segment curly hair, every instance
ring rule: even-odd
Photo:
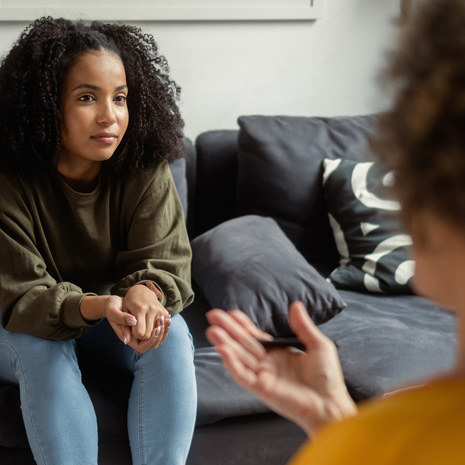
[[[160,54],[153,36],[144,33],[137,27],[120,24],[89,23],[44,17],[37,20],[24,30],[0,66],[0,167],[21,173],[41,173],[55,169],[62,146],[61,137],[60,94],[65,75],[77,58],[88,51],[107,50],[116,53],[123,62],[130,91],[127,104],[130,116],[128,128],[122,141],[107,164],[118,174],[140,173],[162,160],[171,161],[182,156],[184,152],[182,128],[183,124],[177,104],[181,89],[169,77],[169,69],[165,57]]]
[[[411,220],[415,212],[425,210],[433,213],[444,220],[465,229],[465,0],[433,0],[425,3],[404,27],[397,50],[391,57],[390,64],[382,78],[394,94],[393,109],[380,117],[379,135],[373,145],[376,153],[392,167],[395,173],[395,188],[402,207],[403,216],[407,227],[412,227]]]

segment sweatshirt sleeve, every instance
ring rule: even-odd
[[[123,296],[131,286],[144,281],[153,281],[163,293],[163,298],[162,302],[167,310],[173,315],[179,312],[193,301],[190,270],[191,258],[191,250],[185,224],[183,211],[172,176],[166,163],[161,163],[156,170],[151,186],[146,192],[134,210],[129,226],[125,248],[118,253],[116,261],[117,283],[112,289],[112,293]]]
[[[58,282],[48,273],[46,265],[37,247],[35,239],[35,227],[31,216],[23,200],[11,190],[8,194],[3,189],[0,210],[0,308],[2,325],[6,330],[18,332],[53,340],[73,339],[82,336],[89,325],[80,315],[80,301],[85,295],[79,287],[69,282]]]

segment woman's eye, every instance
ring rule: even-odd
[[[115,97],[115,101],[118,103],[122,104],[126,103],[127,99],[128,98],[124,95],[119,95]]]
[[[93,96],[86,94],[88,95],[83,95],[78,98],[79,101],[84,102],[90,102],[94,100]]]

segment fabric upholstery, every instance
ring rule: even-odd
[[[322,118],[305,118],[252,116],[239,119],[241,131],[208,131],[196,140],[197,158],[189,156],[188,164],[190,234],[192,238],[223,222],[245,213],[273,216],[313,266],[320,262],[328,262],[328,272],[339,259],[323,202],[321,161],[325,157],[364,160],[368,144],[366,139],[374,130],[374,117]],[[344,374],[351,393],[357,399],[365,399],[401,383],[413,381],[452,366],[454,344],[454,318],[450,315],[441,313],[435,306],[415,296],[387,296],[340,290],[340,294],[348,306],[339,314],[321,326],[324,332],[338,344]],[[204,333],[207,324],[204,314],[211,306],[196,288],[196,300],[182,312],[192,332],[197,352],[199,399],[199,423],[196,429],[187,465],[211,465],[220,463],[248,465],[263,463],[274,465],[283,464],[305,439],[305,434],[294,424],[271,413],[248,415],[240,402],[248,402],[232,380],[228,379],[218,358],[205,340]],[[95,377],[95,383],[88,381],[89,391],[98,411],[101,436],[110,441],[101,441],[99,462],[103,465],[127,465],[131,463],[124,418],[130,380],[107,378],[103,381]],[[0,445],[24,444],[21,422],[13,422],[19,418],[17,387],[0,385]],[[29,450],[20,448],[0,447],[0,464],[30,465],[34,463]],[[295,197],[299,182],[308,200],[298,204],[307,210],[298,218],[287,191]],[[216,415],[232,415],[239,412],[236,416],[211,423]],[[312,168],[301,166],[306,162],[305,153],[312,161]],[[264,407],[248,404],[250,411]],[[240,136],[240,161],[237,154],[239,132]],[[305,188],[307,181],[314,187]],[[247,185],[249,181],[258,185]]]
[[[337,262],[338,256],[335,247],[325,208],[321,180],[322,168],[321,163],[324,158],[337,158],[342,157],[357,160],[364,160],[369,157],[368,138],[375,130],[375,120],[372,116],[328,118],[276,116],[247,116],[239,118],[237,202],[237,211],[239,215],[254,214],[274,217],[302,254],[312,262],[327,261]]]
[[[452,314],[440,311],[437,306],[424,298],[412,295],[391,295],[369,294],[344,290],[339,290],[347,305],[343,312],[319,328],[337,344],[345,379],[351,393],[358,400],[369,398],[409,384],[415,384],[438,373],[452,368],[455,357],[455,319]]]
[[[240,387],[231,377],[225,368],[221,360],[214,347],[204,347],[195,350],[195,362],[198,391],[199,395],[198,400],[198,406],[197,425],[204,425],[213,423],[226,418],[269,412],[269,408],[248,391]]]
[[[345,305],[334,287],[323,278],[301,255],[273,219],[250,215],[237,218],[221,224],[192,241],[193,259],[192,267],[193,277],[212,307],[227,309],[238,308],[246,312],[261,329],[277,336],[291,335],[287,319],[289,305],[296,300],[303,301],[315,323],[321,323],[331,318],[342,310]]]
[[[392,187],[393,176],[380,163],[368,162],[359,162],[343,159],[324,159],[323,186],[326,206],[335,240],[340,256],[340,266],[331,272],[329,279],[337,288],[384,293],[411,293],[409,284],[414,272],[414,263],[411,257],[411,238],[402,228],[400,220],[400,205],[395,199]]]
[[[237,167],[237,146],[238,130],[223,130],[221,131],[210,131],[200,134],[195,143],[197,162],[195,167],[196,171],[195,196],[190,213],[192,217],[191,227],[189,232],[192,239],[222,222],[233,218],[235,214]]]

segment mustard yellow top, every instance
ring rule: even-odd
[[[385,399],[370,402],[362,406],[358,416],[331,425],[321,431],[312,442],[305,444],[288,465],[334,465],[338,464],[357,465],[443,465],[465,465],[465,379],[450,378],[436,381],[419,388],[401,392]]]

